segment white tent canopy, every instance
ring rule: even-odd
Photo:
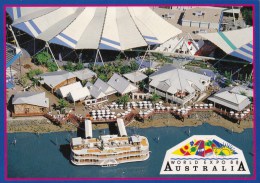
[[[91,49],[120,50],[125,50],[137,47],[163,43],[169,39],[181,33],[181,30],[175,27],[156,14],[153,10],[148,7],[67,7],[18,7],[11,8],[7,8],[7,11],[14,21],[12,25],[13,26],[26,32],[32,36],[38,39],[75,49]]]
[[[252,62],[253,58],[253,43],[252,45],[253,37],[253,26],[248,28],[241,29],[223,32],[209,33],[207,33],[199,34],[199,35],[215,44],[217,46],[221,49],[226,53],[245,60]]]

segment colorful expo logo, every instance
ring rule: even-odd
[[[216,136],[212,135],[197,135],[191,137],[179,144],[168,150],[165,157],[161,170],[160,174],[250,174],[243,152],[241,150],[220,138]]]

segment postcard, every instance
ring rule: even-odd
[[[64,181],[74,182],[79,181],[125,181],[129,180],[142,181],[156,180],[165,181],[226,181],[234,182],[240,180],[247,182],[259,182],[257,175],[259,164],[257,153],[257,103],[256,95],[258,68],[259,10],[257,1],[239,1],[233,4],[224,1],[208,4],[189,2],[154,2],[150,4],[139,2],[129,4],[101,2],[94,4],[83,1],[58,2],[12,1],[2,3],[2,21],[3,55],[2,70],[4,74],[2,85],[2,136],[1,140],[3,159],[1,166],[3,174],[0,182],[41,181],[51,182]]]

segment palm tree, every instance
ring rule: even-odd
[[[157,94],[155,93],[153,93],[151,97],[150,96],[150,100],[152,101],[152,103],[158,102],[156,101],[160,100],[161,97]]]
[[[64,112],[65,107],[67,107],[69,105],[67,101],[64,99],[59,99],[58,101],[58,105],[62,113],[63,110]]]
[[[240,93],[239,91],[240,95],[247,96],[247,93],[244,91],[240,91]]]
[[[129,99],[129,95],[125,95],[121,96],[119,99],[118,97],[118,102],[119,104],[123,104],[124,108],[126,105],[128,101],[129,103],[130,97]]]

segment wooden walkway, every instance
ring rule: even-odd
[[[218,114],[230,118],[228,119],[236,120],[239,122],[248,118],[252,113],[252,111],[251,111],[243,116],[244,117],[232,115],[231,116],[230,112],[225,111],[215,107],[210,107],[212,108],[191,108],[190,110],[183,114],[182,112],[175,110],[166,110],[168,109],[162,110],[155,110],[152,112],[146,115],[140,115],[136,110],[132,110],[129,114],[125,115],[123,118],[125,125],[126,126],[127,126],[132,122],[134,118],[144,119],[148,119],[152,116],[156,114],[170,114],[183,120],[193,114],[196,114],[196,112],[214,112]],[[118,118],[110,119],[101,119],[93,120],[93,118],[88,115],[90,117],[86,117],[78,116],[74,114],[69,114],[65,116],[59,116],[61,115],[56,116],[49,114],[44,114],[44,118],[45,117],[55,124],[60,126],[68,122],[70,122],[76,126],[77,127],[81,126],[80,125],[80,124],[84,123],[85,119],[87,119],[91,120],[93,124],[102,123],[116,123],[117,119]]]
[[[204,109],[198,108],[193,108],[191,109],[187,112],[183,114],[182,113],[175,110],[156,110],[146,115],[142,115],[142,116],[138,114],[138,116],[136,117],[143,119],[148,119],[155,114],[170,114],[178,117],[182,119],[184,119],[197,112],[215,112],[220,115],[227,117],[231,119],[240,121],[244,120],[249,117],[252,112],[250,112],[246,114],[245,113],[243,117],[237,117],[233,114],[232,116],[229,112],[216,108],[217,107],[214,107],[210,108],[206,108],[208,109],[202,108]]]

